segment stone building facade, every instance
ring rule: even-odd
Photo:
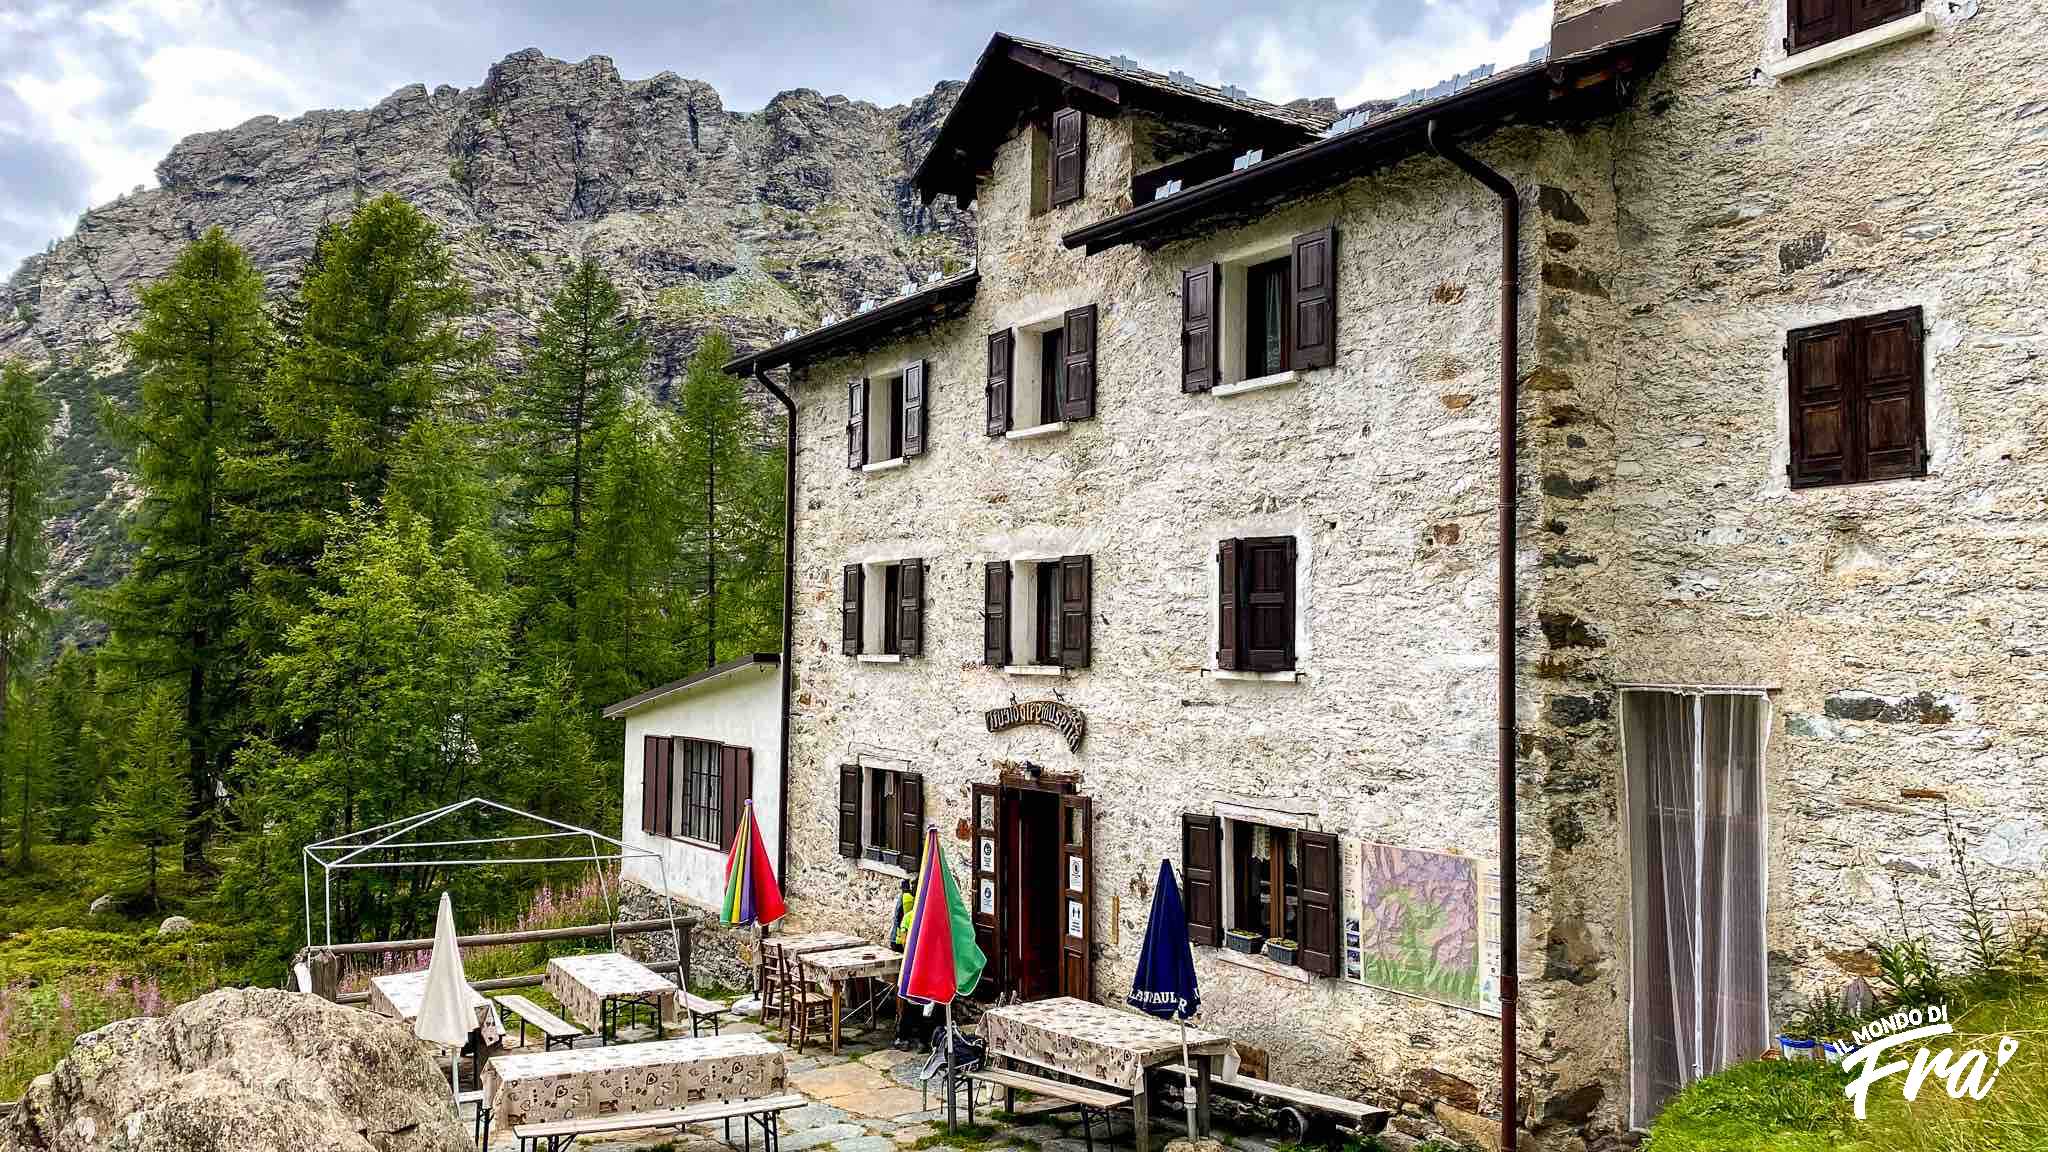
[[[1083,923],[1057,918],[1021,980],[1119,1002],[1133,972],[1160,860],[1171,861],[1229,925],[1271,861],[1302,928],[1335,896],[1335,974],[1197,946],[1207,1025],[1267,1051],[1274,1077],[1406,1107],[1399,1124],[1480,1133],[1498,1102],[1498,1023],[1489,1013],[1346,978],[1358,855],[1383,845],[1486,863],[1494,846],[1498,209],[1486,189],[1398,134],[1350,172],[1091,253],[1066,238],[1137,212],[1148,172],[1199,155],[1200,116],[1129,99],[1164,78],[1069,53],[1066,92],[1085,105],[1098,78],[1123,85],[1116,116],[1087,111],[1079,196],[1057,206],[1058,96],[937,164],[979,199],[976,274],[912,293],[914,323],[844,321],[734,362],[744,372],[789,365],[798,423],[787,893],[801,922],[863,930],[880,921],[903,875],[896,829],[935,821],[969,890],[1009,865],[1000,904],[1081,897]],[[1623,723],[1637,699],[1758,701],[1757,864],[1728,894],[1762,906],[1756,960],[1772,1018],[1868,969],[1870,945],[1902,931],[1947,935],[1958,884],[1942,821],[1952,819],[1972,865],[2039,885],[2048,838],[2040,595],[2044,510],[2041,272],[2048,263],[2048,93],[2031,65],[2048,47],[2048,11],[2012,0],[1934,6],[1789,59],[1784,0],[1692,0],[1677,29],[1601,31],[1677,5],[1627,0],[1602,8],[1561,0],[1549,74],[1614,98],[1597,112],[1463,124],[1467,149],[1515,184],[1521,202],[1517,730],[1522,1089],[1527,1127],[1614,1134],[1645,1118],[1631,963],[1643,900]],[[1789,341],[1807,327],[1918,307],[1925,475],[1795,489]],[[1228,298],[1270,257],[1326,227],[1335,233],[1332,363],[1186,392],[1187,272],[1215,267]],[[1220,543],[1277,540],[1291,546],[1292,666],[1283,674],[1218,667]],[[991,334],[1012,332],[1010,372],[1022,381],[1071,313],[1093,306],[1093,409],[1032,435],[990,435]],[[1008,618],[1009,665],[990,664],[990,563],[1010,570],[1009,613],[1022,615],[1065,557],[1085,557],[1085,654],[1036,660],[1034,628]],[[988,711],[1044,699],[1079,711],[1086,733],[990,724]],[[1266,130],[1282,140],[1252,168],[1320,147],[1281,113],[1233,120],[1227,140]],[[990,827],[1032,828],[1050,803],[1049,845],[978,858]],[[922,449],[891,461],[888,421],[908,377]],[[865,453],[849,453],[850,383],[866,380]],[[1241,364],[1256,321],[1223,321],[1222,358]],[[1372,109],[1365,130],[1472,103]],[[1217,820],[1222,859],[1184,858],[1204,820]],[[1341,892],[1311,877],[1326,841],[1340,846]],[[1014,875],[1023,859],[1055,862],[1044,892]],[[864,611],[848,623],[850,572]]]

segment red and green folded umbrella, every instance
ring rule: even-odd
[[[763,838],[754,816],[753,803],[750,798],[744,805],[742,817],[727,859],[726,891],[720,914],[721,923],[736,925],[758,922],[765,927],[786,915],[786,906],[770,863]]]
[[[958,996],[972,993],[986,964],[986,957],[976,943],[971,916],[941,852],[938,828],[935,824],[927,828],[898,987],[899,994],[910,1000],[946,1005]]]

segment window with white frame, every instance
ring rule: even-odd
[[[899,761],[879,764],[851,763],[840,765],[838,846],[841,856],[905,868],[916,866],[921,843],[925,809],[922,776],[903,767]]]
[[[1235,253],[1225,260],[1184,269],[1182,284],[1182,391],[1209,391],[1258,380],[1271,380],[1297,370],[1327,367],[1335,362],[1335,229],[1324,228]]]
[[[845,564],[842,570],[842,651],[846,655],[887,660],[918,656],[923,654],[924,562],[920,557]]]
[[[852,380],[848,382],[847,423],[848,468],[873,470],[898,464],[906,458],[921,455],[925,449],[927,361],[918,359],[895,371]]]
[[[1017,671],[1087,668],[1092,655],[1092,556],[1083,555],[1053,557],[1024,557],[986,561],[984,576],[984,663]]]

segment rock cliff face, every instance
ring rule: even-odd
[[[948,81],[906,106],[885,108],[801,88],[783,93],[757,113],[729,112],[710,86],[669,73],[628,82],[604,56],[569,64],[528,49],[500,61],[475,88],[407,86],[367,111],[315,111],[285,122],[270,116],[184,140],[158,166],[159,185],[87,212],[74,234],[28,260],[0,290],[0,354],[61,368],[50,385],[65,403],[60,450],[69,467],[54,531],[59,602],[70,585],[103,583],[120,564],[114,526],[134,491],[86,400],[92,391],[127,392],[113,339],[133,315],[136,288],[164,271],[182,245],[218,224],[248,249],[276,292],[289,291],[322,223],[345,216],[357,198],[392,191],[438,220],[479,300],[481,323],[497,333],[500,364],[515,367],[542,303],[578,255],[600,259],[651,326],[650,391],[665,397],[704,331],[722,327],[742,346],[769,342],[828,313],[841,314],[972,259],[972,220],[948,204],[921,210],[907,180],[961,88]]]
[[[181,1006],[166,1017],[126,1019],[79,1038],[66,1060],[31,1084],[19,1108],[0,1125],[0,1152],[35,1149],[50,1152],[241,1152],[251,1149],[303,1152],[459,1152],[474,1145],[465,1126],[448,1108],[446,1072],[403,1023],[303,994],[273,990],[223,989]]]

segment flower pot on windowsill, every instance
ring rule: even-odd
[[[1230,930],[1225,937],[1227,946],[1232,950],[1247,955],[1258,955],[1265,938],[1257,933],[1241,930]]]
[[[1274,938],[1264,941],[1264,954],[1270,960],[1283,965],[1294,965],[1299,944],[1293,940]]]

